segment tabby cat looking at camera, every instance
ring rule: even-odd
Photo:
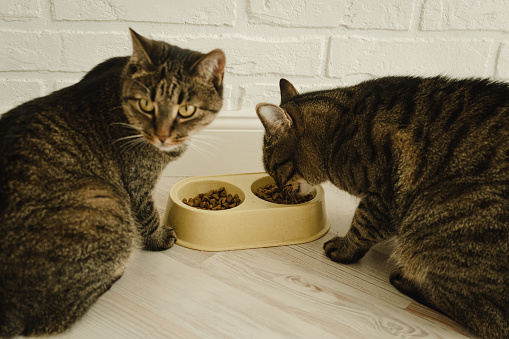
[[[145,38],[132,31],[133,56],[113,58],[96,66],[77,84],[21,105],[6,113],[0,118],[0,338],[62,332],[78,319],[123,273],[127,260],[137,246],[150,250],[165,250],[175,243],[175,232],[169,226],[161,225],[151,195],[157,178],[166,165],[184,152],[189,138],[212,121],[222,106],[222,82],[225,63],[224,53],[220,49],[204,54]]]
[[[356,86],[301,94],[286,80],[281,79],[281,105],[258,104],[257,113],[266,130],[263,149],[264,167],[280,187],[289,187],[298,193],[305,193],[309,185],[329,181],[339,188],[361,198],[349,230],[344,237],[335,237],[323,245],[327,256],[341,264],[358,261],[375,243],[396,235],[396,248],[391,257],[398,267],[390,276],[391,283],[400,291],[431,307],[441,311],[483,338],[509,338],[509,85],[485,80],[453,80],[444,78],[388,77],[364,82]]]

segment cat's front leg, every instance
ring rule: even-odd
[[[173,228],[169,226],[160,224],[160,218],[151,196],[147,195],[140,204],[136,216],[143,241],[144,248],[148,250],[157,251],[168,249],[176,242],[177,237]]]
[[[143,240],[145,249],[155,251],[165,250],[173,246],[174,243],[176,242],[177,236],[173,228],[169,226],[165,225],[159,225],[153,232],[149,234],[144,236]]]
[[[328,241],[324,245],[324,249],[327,256],[334,261],[342,263],[351,263],[356,261],[363,257],[373,245],[387,238],[392,235],[390,221],[389,207],[378,195],[371,195],[363,198],[360,202],[355,212],[350,229],[344,237],[336,237]]]

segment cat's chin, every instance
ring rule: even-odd
[[[314,189],[312,185],[305,181],[299,183],[298,191],[296,192],[298,195],[303,196],[307,195],[313,192]]]
[[[179,155],[185,151],[187,147],[185,144],[181,143],[182,144],[174,145],[155,145],[155,147],[162,151],[166,153],[172,154]]]
[[[293,192],[299,196],[304,196],[309,194],[313,192],[314,189],[312,185],[305,180],[300,174],[296,174],[288,181],[286,186],[291,188],[292,193]]]

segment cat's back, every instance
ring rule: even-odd
[[[93,68],[79,83],[44,96],[27,102],[3,114],[0,118],[0,215],[9,206],[13,206],[16,200],[27,202],[38,197],[46,187],[52,183],[71,181],[76,178],[91,175],[107,176],[111,174],[113,163],[108,145],[107,132],[109,115],[113,114],[113,108],[118,109],[120,105],[120,75],[128,58],[113,58]]]
[[[420,159],[419,165],[428,175],[423,177],[429,179],[434,178],[439,179],[468,176],[485,180],[494,179],[495,174],[509,177],[509,84],[482,79],[473,79],[455,80],[444,78],[422,79],[418,86],[409,86],[408,90],[413,99],[406,107],[397,113],[398,132],[409,137],[411,147],[407,148],[402,144],[402,152],[410,152],[413,145]]]
[[[353,86],[300,94],[283,103],[297,118],[292,117],[297,125],[303,120],[313,122],[306,135],[327,140],[327,161],[333,182],[345,184],[344,176],[348,173],[367,173],[354,179],[346,189],[355,194],[368,191],[397,188],[401,192],[413,192],[417,189],[427,189],[441,182],[448,182],[452,179],[463,179],[475,182],[502,182],[509,179],[509,84],[485,79],[452,79],[444,77],[384,77],[363,82]],[[389,176],[382,178],[378,173],[391,173],[389,181]],[[362,171],[356,170],[361,165]]]
[[[49,137],[56,135],[61,135],[60,141],[65,142],[64,130],[59,128],[71,128],[78,132],[98,126],[103,119],[107,117],[115,104],[119,104],[120,96],[120,79],[122,70],[128,58],[112,58],[100,64],[87,73],[80,82],[52,93],[46,96],[33,99],[16,107],[0,116],[0,146],[3,152],[11,153],[24,149],[28,151],[33,142],[40,143]],[[94,129],[86,131],[93,134]],[[18,145],[23,147],[14,147]]]
[[[405,148],[420,156],[423,161],[435,157],[437,161],[426,161],[430,165],[435,165],[443,161],[454,161],[460,159],[465,162],[471,161],[488,152],[497,150],[503,153],[509,149],[509,90],[509,84],[485,79],[451,79],[444,77],[423,78],[419,77],[386,77],[365,82],[346,90],[352,97],[352,104],[349,114],[361,117],[356,121],[361,121],[372,133],[382,135],[391,135],[394,141],[400,137],[405,140],[400,146],[400,151],[405,152]],[[344,89],[336,92],[343,93]]]

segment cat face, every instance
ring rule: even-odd
[[[207,54],[179,48],[160,41],[151,40],[143,37],[131,30],[133,45],[133,53],[125,69],[123,76],[123,104],[124,110],[130,123],[143,137],[147,141],[161,150],[167,152],[178,152],[183,150],[191,135],[207,126],[216,116],[222,105],[222,85],[225,63],[225,54],[220,50],[215,50]]]
[[[263,147],[263,162],[265,170],[275,181],[279,187],[290,191],[300,195],[304,195],[308,194],[312,191],[312,187],[304,177],[300,169],[301,157],[299,153],[299,136],[295,127],[294,122],[287,110],[291,108],[284,108],[283,103],[292,97],[298,94],[297,90],[288,81],[281,79],[280,85],[282,101],[282,106],[280,107],[270,104],[258,104],[256,108],[256,112],[265,129],[265,133]]]

